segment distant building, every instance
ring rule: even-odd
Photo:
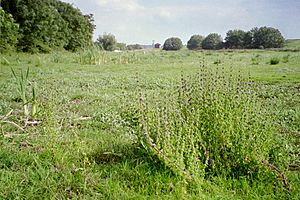
[[[161,46],[161,44],[160,43],[156,43],[154,46],[154,48],[155,48],[159,49]]]

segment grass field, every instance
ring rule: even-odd
[[[148,51],[114,53],[94,52],[72,53],[60,52],[49,54],[10,54],[1,55],[0,84],[0,199],[167,199],[300,199],[299,149],[300,133],[300,51],[241,50],[237,51],[202,51],[196,52],[184,50],[176,52],[169,52],[152,50]],[[249,180],[244,177],[228,177],[217,176],[208,178],[196,184],[189,183],[181,176],[175,173],[157,159],[147,153],[138,142],[131,124],[124,115],[130,115],[129,107],[137,101],[138,79],[144,93],[153,94],[153,93],[164,94],[172,93],[181,77],[196,74],[203,60],[207,68],[233,68],[246,74],[250,74],[260,87],[258,95],[262,102],[274,110],[273,116],[280,122],[282,132],[288,140],[287,146],[289,150],[288,161],[290,166],[297,169],[281,169],[286,176],[291,189],[289,195],[283,186],[275,190],[276,184],[271,180]],[[24,116],[24,106],[11,67],[19,78],[22,69],[24,74],[29,66],[27,94],[28,110],[33,106],[37,106],[37,114]],[[31,87],[36,84],[36,100],[32,101]],[[281,185],[280,176],[277,184]],[[272,60],[280,61],[272,64]]]

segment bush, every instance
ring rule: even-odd
[[[280,61],[280,59],[278,58],[274,57],[270,59],[270,63],[271,65],[275,65],[279,63]]]
[[[222,40],[221,36],[219,34],[215,33],[213,33],[209,34],[207,37],[206,36],[202,42],[202,48],[205,49],[214,50],[221,49],[223,47]]]
[[[147,94],[148,99],[143,98],[141,86],[138,90],[140,100],[137,106],[140,128],[137,133],[141,143],[150,153],[155,155],[166,165],[176,173],[193,180],[200,180],[205,177],[219,175],[235,177],[245,176],[252,179],[265,173],[269,174],[268,168],[261,163],[271,163],[279,168],[285,167],[286,155],[283,139],[274,125],[272,117],[256,96],[254,83],[248,78],[244,78],[239,74],[234,74],[232,70],[228,72],[217,69],[213,70],[203,66],[198,75],[193,78],[182,78],[177,94],[166,94],[163,100],[161,94]]]
[[[195,35],[191,36],[191,37],[187,44],[187,48],[190,50],[198,50],[202,48],[202,46],[201,45],[204,38],[203,36],[199,35]]]
[[[173,50],[180,50],[183,46],[181,39],[176,37],[173,37],[169,38],[165,41],[163,46],[163,50],[168,50],[166,51]]]

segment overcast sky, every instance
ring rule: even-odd
[[[224,38],[227,31],[231,29],[236,29],[249,30],[253,27],[268,26],[274,27],[279,29],[285,38],[300,38],[300,0],[62,0],[68,2],[79,8],[85,14],[94,13],[95,23],[97,27],[94,33],[94,39],[105,32],[114,34],[119,42],[123,42],[129,44],[133,43],[148,44],[152,44],[152,41],[163,43],[166,38],[173,36],[180,37],[185,44],[189,39],[191,35],[196,34],[206,35],[213,32],[220,33]]]

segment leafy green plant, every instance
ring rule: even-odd
[[[208,176],[218,175],[236,177],[246,176],[254,178],[268,171],[268,167],[261,164],[263,162],[281,167],[285,167],[285,153],[281,136],[272,124],[273,120],[266,109],[257,98],[255,83],[249,78],[230,70],[220,69],[212,70],[203,65],[196,76],[186,78],[182,77],[177,93],[165,94],[165,99],[161,99],[162,94],[150,95],[149,100],[144,97],[140,86],[138,90],[139,102],[138,106],[140,127],[138,134],[141,143],[148,152],[157,156],[164,163],[175,172],[191,180],[200,180]]]

